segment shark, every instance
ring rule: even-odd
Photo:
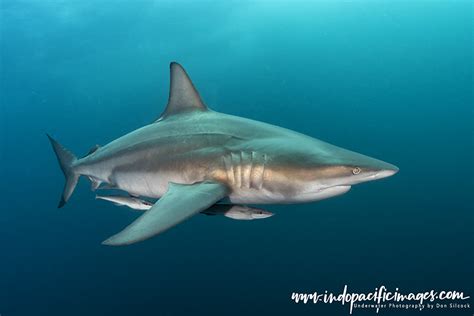
[[[121,190],[132,196],[158,199],[150,208],[122,230],[103,241],[103,245],[116,246],[128,245],[148,239],[165,231],[218,203],[241,204],[287,204],[313,202],[344,194],[354,185],[393,176],[399,170],[395,165],[342,148],[292,130],[258,121],[230,115],[211,110],[204,102],[184,68],[174,61],[170,65],[170,85],[168,102],[162,114],[153,122],[116,139],[103,146],[94,146],[86,156],[79,158],[47,134],[65,178],[65,184],[58,207],[63,207],[71,196],[81,176],[87,177],[92,182],[92,189],[103,187]]]
[[[216,204],[201,212],[202,214],[211,215],[222,215],[231,219],[238,220],[251,220],[268,218],[274,215],[273,213],[259,208],[250,207],[245,205],[231,204]],[[96,195],[96,199],[108,201],[118,206],[125,206],[134,210],[142,211],[150,209],[154,204],[150,202],[136,197],[128,196],[110,195],[104,196]]]

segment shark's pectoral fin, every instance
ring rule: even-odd
[[[123,230],[117,234],[109,238],[102,243],[105,245],[120,246],[135,243],[149,238],[167,230],[194,215],[206,209],[227,195],[228,191],[227,187],[220,183],[207,181],[190,185],[185,185],[170,183],[167,191],[163,197],[159,200],[147,211]]]

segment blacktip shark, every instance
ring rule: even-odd
[[[80,176],[85,176],[91,179],[93,190],[103,184],[110,188],[122,190],[132,195],[159,199],[151,208],[120,232],[105,240],[102,244],[115,246],[132,244],[152,237],[207,209],[218,202],[237,204],[268,204],[299,203],[317,201],[346,193],[355,184],[384,178],[395,174],[399,169],[394,165],[344,149],[294,131],[261,122],[212,111],[206,106],[183,67],[173,61],[170,65],[170,87],[168,103],[162,115],[154,122],[121,137],[102,147],[95,146],[86,157],[78,158],[48,135],[66,180],[59,207],[64,206],[73,192]]]
[[[274,215],[273,213],[257,208],[250,207],[245,205],[229,204],[216,204],[201,212],[202,213],[208,215],[222,215],[229,218],[237,220],[251,220],[268,218]],[[113,196],[115,195],[102,196],[96,195],[96,199],[99,199],[111,202],[119,206],[125,206],[132,209],[141,211],[148,210],[153,206],[153,203],[136,197],[128,196]]]

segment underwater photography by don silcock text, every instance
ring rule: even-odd
[[[401,315],[473,315],[474,275],[474,162],[473,1],[381,0],[175,0],[0,0],[0,190],[3,202],[0,207],[0,315],[174,315]]]

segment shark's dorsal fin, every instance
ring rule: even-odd
[[[186,72],[182,66],[175,62],[170,63],[170,86],[168,103],[165,110],[158,120],[161,120],[169,116],[188,111],[207,111],[207,106],[202,101],[200,96]]]

